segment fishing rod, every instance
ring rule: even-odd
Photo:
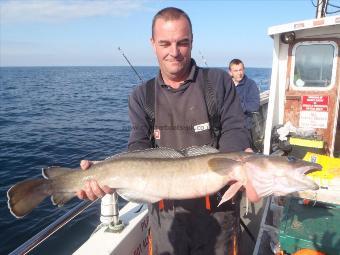
[[[133,66],[129,60],[126,56],[123,51],[119,46],[118,49],[129,65],[133,70],[140,80],[141,82],[145,82],[143,80],[139,74]]]
[[[200,50],[199,53],[206,67],[208,67],[207,61],[201,52]]]

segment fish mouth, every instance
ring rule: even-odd
[[[320,171],[322,170],[322,166],[320,164],[314,163],[310,163],[309,165],[305,165],[298,168],[297,170],[300,174],[305,175],[316,171]]]
[[[313,180],[306,176],[304,176],[305,180],[306,183],[307,181],[308,185],[308,189],[314,190],[318,190],[320,188],[318,184],[313,181]]]
[[[299,167],[297,170],[298,175],[296,180],[299,180],[304,184],[301,186],[306,187],[300,190],[308,189],[313,190],[317,190],[319,189],[319,185],[313,181],[310,177],[306,176],[306,174],[322,170],[322,166],[320,164],[314,163],[310,163],[310,164]]]

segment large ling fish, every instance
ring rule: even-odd
[[[95,179],[101,185],[106,185],[117,190],[118,194],[131,201],[146,202],[156,202],[162,199],[186,199],[202,197],[216,192],[229,183],[233,181],[230,187],[222,197],[220,204],[232,198],[237,191],[250,180],[260,198],[269,195],[285,195],[289,193],[309,189],[317,190],[319,186],[303,174],[307,172],[321,169],[320,165],[304,161],[294,158],[278,156],[267,156],[250,153],[220,153],[215,149],[207,146],[190,148],[180,151],[165,148],[151,149],[120,154],[95,164],[87,171],[57,167],[44,168],[42,174],[45,179],[39,179],[25,180],[14,185],[7,192],[9,209],[14,216],[20,218],[32,211],[40,202],[50,195],[54,205],[62,205],[75,196],[75,192],[83,188],[86,180]]]

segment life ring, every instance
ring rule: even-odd
[[[313,250],[311,249],[300,249],[300,250],[292,254],[293,255],[327,255],[327,254],[320,251]]]

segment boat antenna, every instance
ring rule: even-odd
[[[316,17],[317,19],[322,18],[324,18],[325,17],[327,12],[328,0],[317,0],[317,4],[314,4],[313,0],[312,0],[312,4],[313,4],[315,8],[316,6]]]
[[[129,65],[138,77],[142,83],[143,81],[143,80],[139,74],[133,66],[129,60],[126,56],[123,51],[119,46],[118,49]]]
[[[208,67],[207,61],[201,52],[200,50],[199,53],[206,67]]]

